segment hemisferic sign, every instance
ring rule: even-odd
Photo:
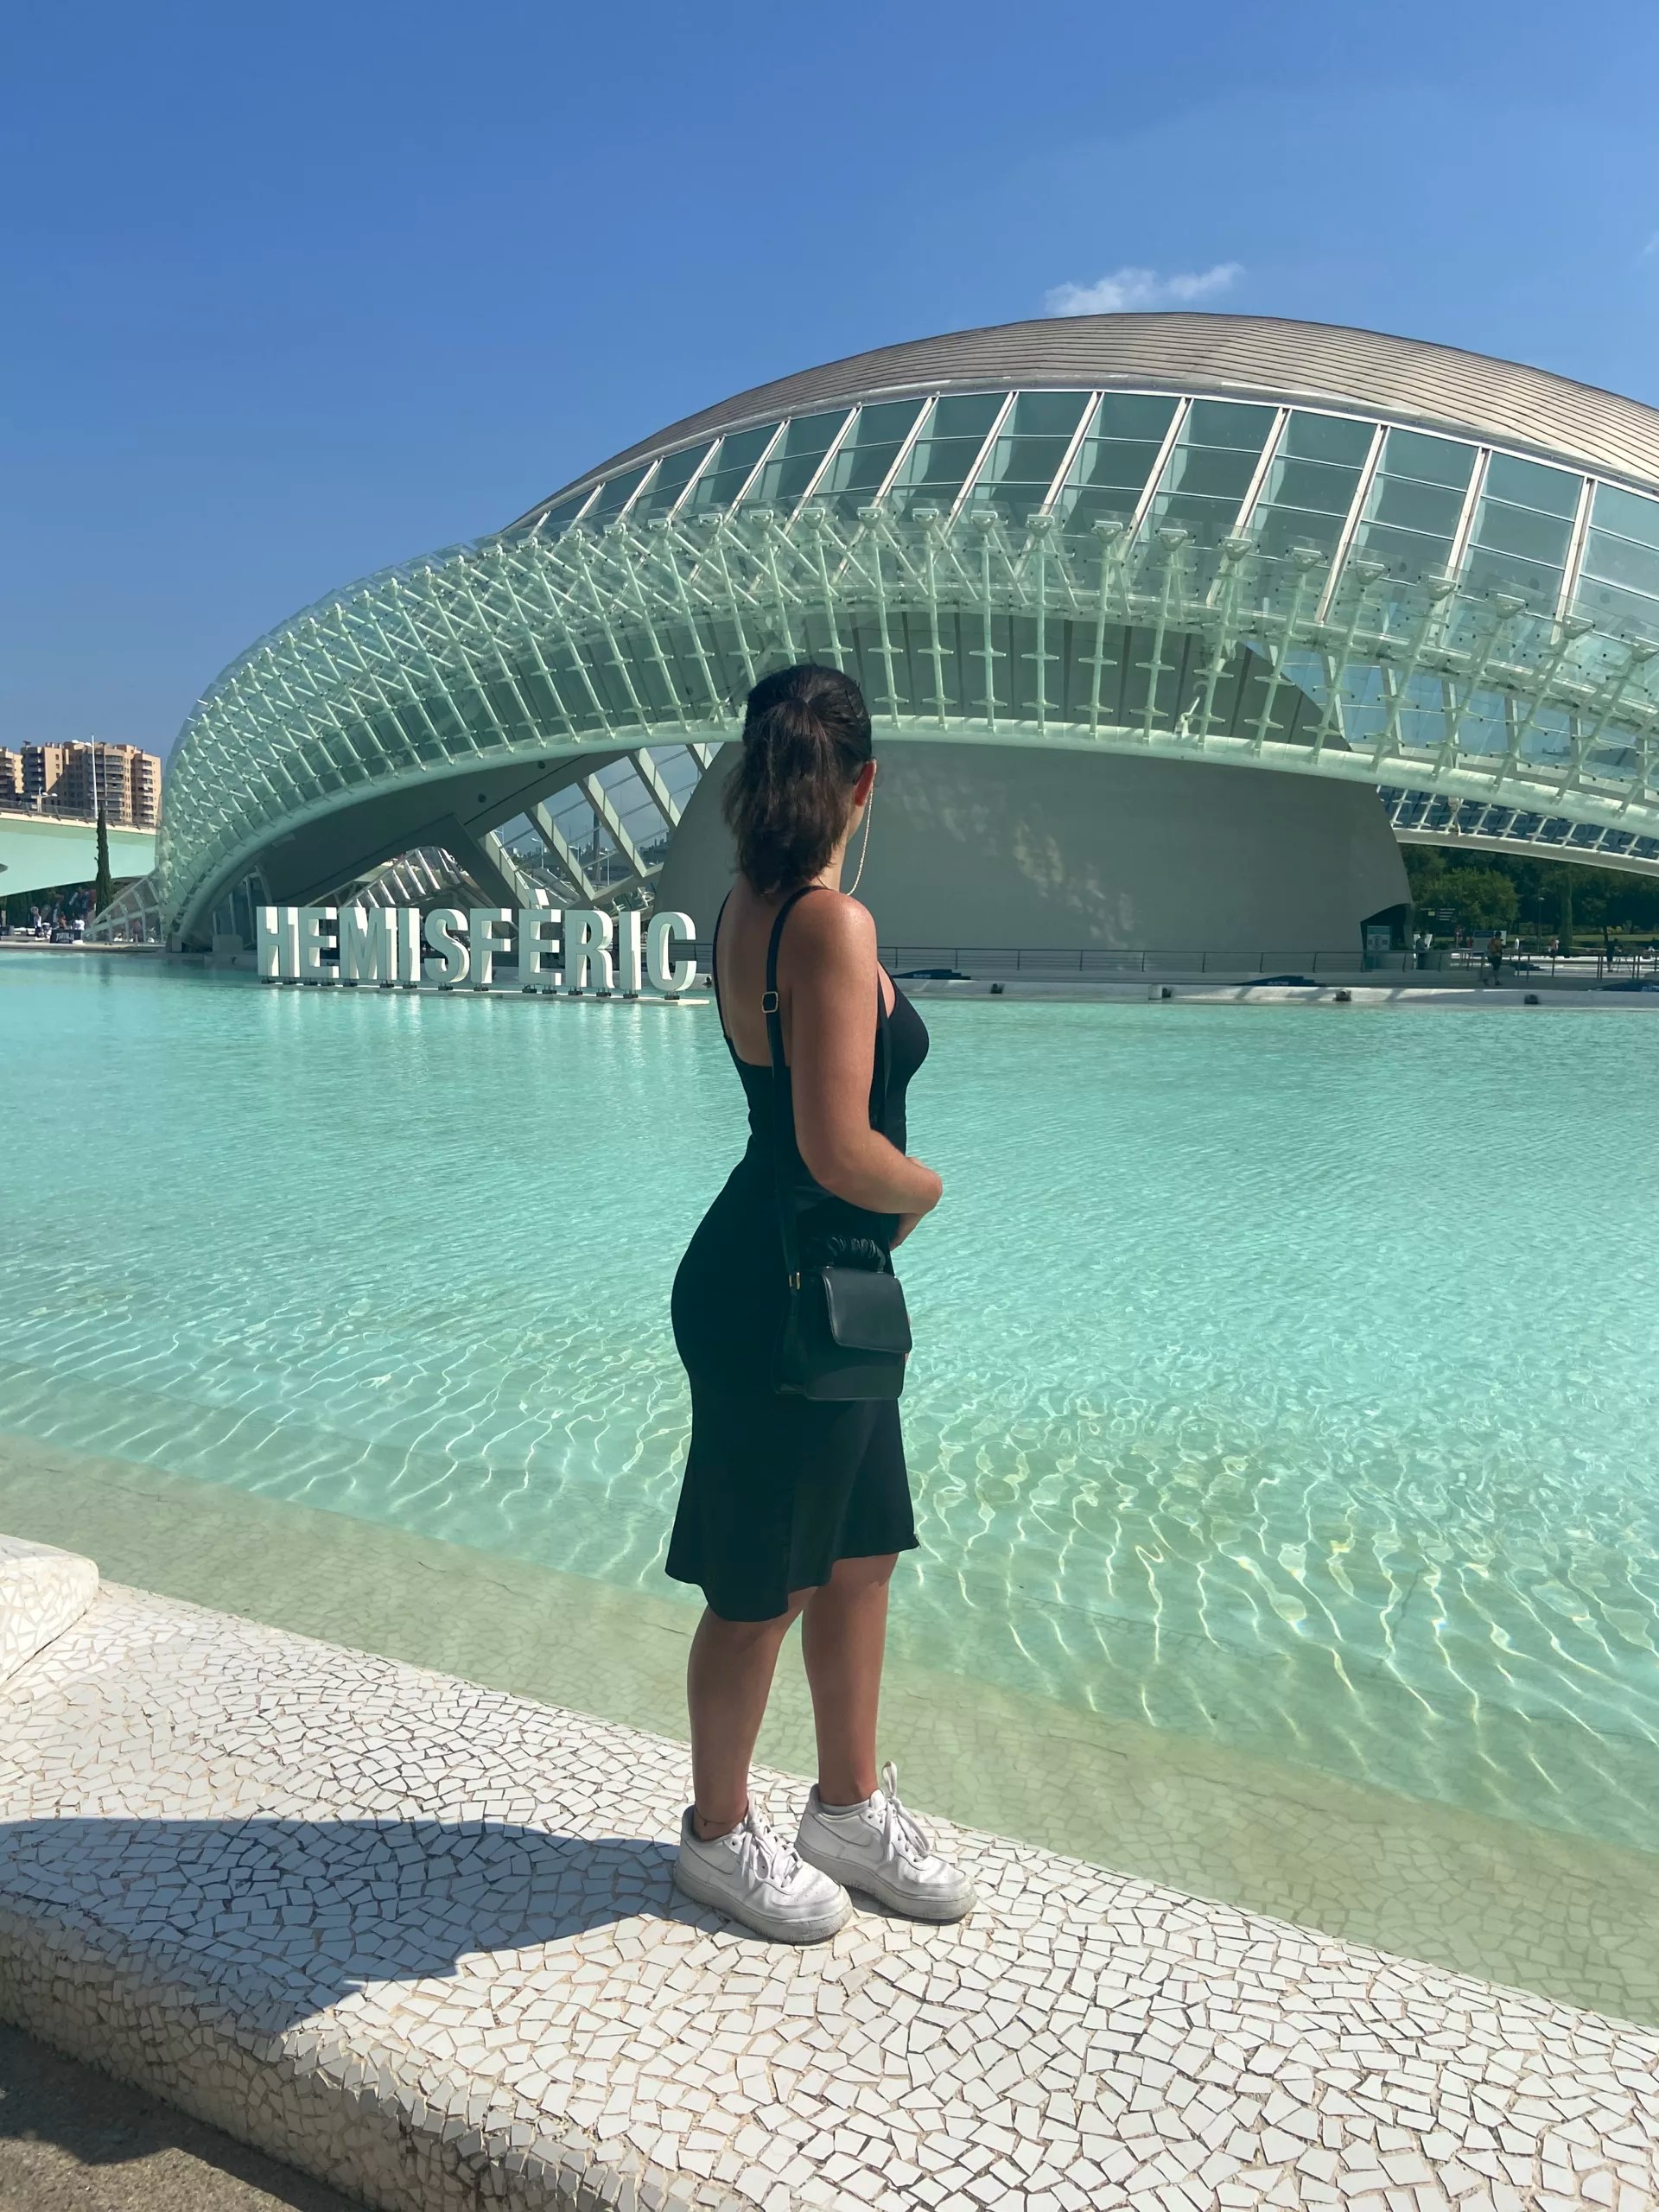
[[[695,961],[676,954],[696,941],[695,925],[684,912],[658,912],[644,928],[639,911],[626,908],[615,915],[593,909],[478,907],[391,908],[348,903],[339,907],[263,906],[256,909],[257,971],[265,982],[489,988],[494,988],[497,965],[516,965],[518,985],[525,992],[639,995],[644,987],[676,997],[695,980]]]

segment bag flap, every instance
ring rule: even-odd
[[[828,1266],[822,1272],[830,1332],[836,1344],[843,1349],[898,1356],[908,1354],[912,1348],[912,1333],[902,1289],[896,1277],[889,1273]]]

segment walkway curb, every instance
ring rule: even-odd
[[[933,1929],[862,1910],[831,1944],[804,1951],[757,1942],[673,1895],[670,1876],[686,1756],[677,1744],[213,1612],[108,1586],[82,1619],[0,1689],[0,2015],[385,2212],[779,2212],[866,2205],[882,2212],[1169,2212],[1393,2201],[1402,2190],[1421,2207],[1648,2206],[1659,2196],[1659,2034],[1331,1940],[987,1835],[955,1835],[983,1899],[969,1923]]]

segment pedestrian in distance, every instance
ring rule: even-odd
[[[840,882],[849,842],[858,834],[861,875],[876,772],[868,712],[857,686],[842,671],[806,664],[766,677],[748,695],[741,753],[724,798],[738,869],[716,923],[710,963],[721,1029],[749,1107],[748,1147],[691,1238],[672,1287],[674,1337],[690,1382],[692,1429],[666,1569],[706,1598],[687,1669],[695,1796],[683,1814],[676,1878],[683,1891],[773,1940],[819,1942],[846,1923],[855,1888],[895,1911],[931,1922],[958,1920],[973,1906],[974,1887],[900,1803],[893,1765],[878,1770],[876,1733],[890,1580],[899,1554],[917,1543],[897,1400],[909,1335],[890,1255],[940,1201],[940,1177],[906,1152],[906,1089],[929,1048],[923,1020],[879,963],[873,917]],[[798,1618],[816,1726],[818,1770],[792,1846],[774,1831],[750,1795],[750,1763],[783,1640]]]

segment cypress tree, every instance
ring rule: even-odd
[[[101,912],[110,902],[113,893],[110,861],[106,810],[101,797],[97,810],[97,868],[92,904],[94,914]]]

